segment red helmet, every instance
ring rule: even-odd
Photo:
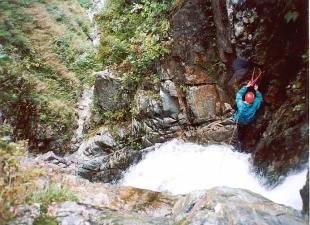
[[[255,96],[253,92],[247,92],[245,95],[245,101],[250,104],[252,104],[254,102]]]

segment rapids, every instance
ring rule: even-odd
[[[269,190],[262,185],[260,181],[251,170],[250,155],[234,151],[232,146],[224,145],[214,145],[204,146],[196,144],[188,143],[178,140],[171,141],[157,146],[155,151],[148,153],[137,165],[133,165],[125,174],[123,180],[119,182],[123,185],[130,186],[158,191],[165,191],[174,194],[185,194],[195,190],[204,189],[209,189],[216,186],[225,186],[246,189],[259,194],[277,203],[287,205],[299,210],[302,208],[302,202],[299,191],[305,183],[306,179],[307,169],[296,174],[292,174],[285,178],[284,182],[273,189]]]

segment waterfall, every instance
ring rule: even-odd
[[[90,87],[86,85],[84,85],[82,94],[79,100],[78,105],[78,127],[76,131],[74,136],[73,143],[75,144],[75,148],[79,147],[84,135],[84,130],[85,122],[89,119],[91,112],[91,106],[93,94],[93,91],[94,87]],[[93,45],[95,49],[99,44],[100,38],[100,33],[97,26],[96,25],[93,20],[94,16],[104,8],[106,1],[107,0],[93,0],[93,7],[87,11],[87,14],[91,24],[92,24],[93,28],[93,30],[91,34]]]
[[[104,8],[106,3],[106,0],[93,0],[93,5],[94,7],[87,12],[88,17],[90,21],[93,25],[93,30],[91,34],[92,40],[92,44],[93,42],[94,47],[96,47],[99,45],[100,39],[100,32],[97,26],[94,22],[94,16]]]
[[[283,183],[272,190],[267,189],[261,185],[259,180],[251,171],[250,160],[250,154],[246,154],[238,152],[234,152],[232,147],[227,145],[214,145],[204,146],[190,143],[186,143],[179,140],[174,140],[161,145],[157,146],[155,151],[148,153],[141,162],[133,166],[125,173],[124,178],[120,183],[123,185],[130,186],[158,191],[166,191],[175,194],[185,194],[195,190],[204,189],[209,189],[216,186],[226,186],[245,189],[258,193],[271,200],[277,203],[293,207],[299,210],[303,207],[299,191],[305,183],[307,171],[305,170],[297,174],[289,176],[285,179]]]
[[[84,135],[84,128],[85,122],[89,119],[91,112],[91,105],[93,93],[93,87],[89,88],[90,87],[85,86],[80,99],[78,103],[78,127],[76,131],[75,132],[75,137],[77,145],[77,147],[82,140]]]

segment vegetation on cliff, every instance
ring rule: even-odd
[[[102,31],[101,35],[99,52],[100,58],[105,66],[118,72],[123,79],[125,90],[120,90],[128,92],[131,101],[138,87],[150,85],[153,88],[159,81],[155,66],[156,62],[162,57],[170,52],[170,47],[172,40],[169,34],[170,26],[169,17],[174,5],[174,1],[156,1],[144,0],[136,2],[129,2],[122,0],[113,1],[108,1],[105,9],[102,13],[98,15],[96,19]],[[105,112],[97,108],[96,110],[102,115],[101,123],[105,121],[121,121],[130,118],[129,114],[133,106],[116,112]]]
[[[0,2],[0,106],[0,110],[7,122],[11,123],[14,128],[14,136],[18,139],[27,139],[32,149],[44,150],[49,149],[59,152],[68,150],[70,141],[76,125],[75,104],[83,83],[91,80],[90,76],[92,72],[98,65],[90,38],[90,26],[85,13],[80,4],[88,8],[90,1],[84,1],[80,2],[76,0],[64,1],[55,0],[49,1],[42,0],[12,1],[5,0]]]

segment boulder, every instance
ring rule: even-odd
[[[84,160],[79,162],[76,168],[76,173],[80,176],[93,182],[97,182],[112,183],[116,182],[123,177],[123,172],[127,169],[132,165],[137,163],[141,160],[143,155],[147,152],[151,151],[155,148],[151,147],[151,148],[144,149],[139,151],[138,150],[126,149],[117,150],[107,155],[95,157],[88,160]]]
[[[95,134],[95,135],[83,141],[79,147],[78,151],[74,154],[78,159],[79,157],[78,161],[87,160],[92,158],[106,155],[114,151],[117,147],[117,143],[107,127],[101,127]]]
[[[236,123],[230,119],[226,120],[217,120],[209,124],[200,126],[186,134],[188,140],[202,144],[224,144],[222,143],[231,144],[235,144],[236,142],[236,137],[237,133],[236,128]]]
[[[183,199],[176,203],[174,213],[176,221],[183,222],[194,225],[203,224],[240,225],[300,225],[307,224],[307,221],[301,216],[300,212],[291,208],[276,204],[265,198],[259,195],[247,190],[224,187],[216,187],[218,188],[213,188],[207,191],[193,192],[189,194]]]
[[[96,78],[94,86],[94,94],[103,110],[110,111],[115,111],[120,110],[127,106],[128,104],[128,95],[122,83],[122,79],[115,76],[113,74],[110,70],[104,70],[106,71],[98,72],[96,74]]]

